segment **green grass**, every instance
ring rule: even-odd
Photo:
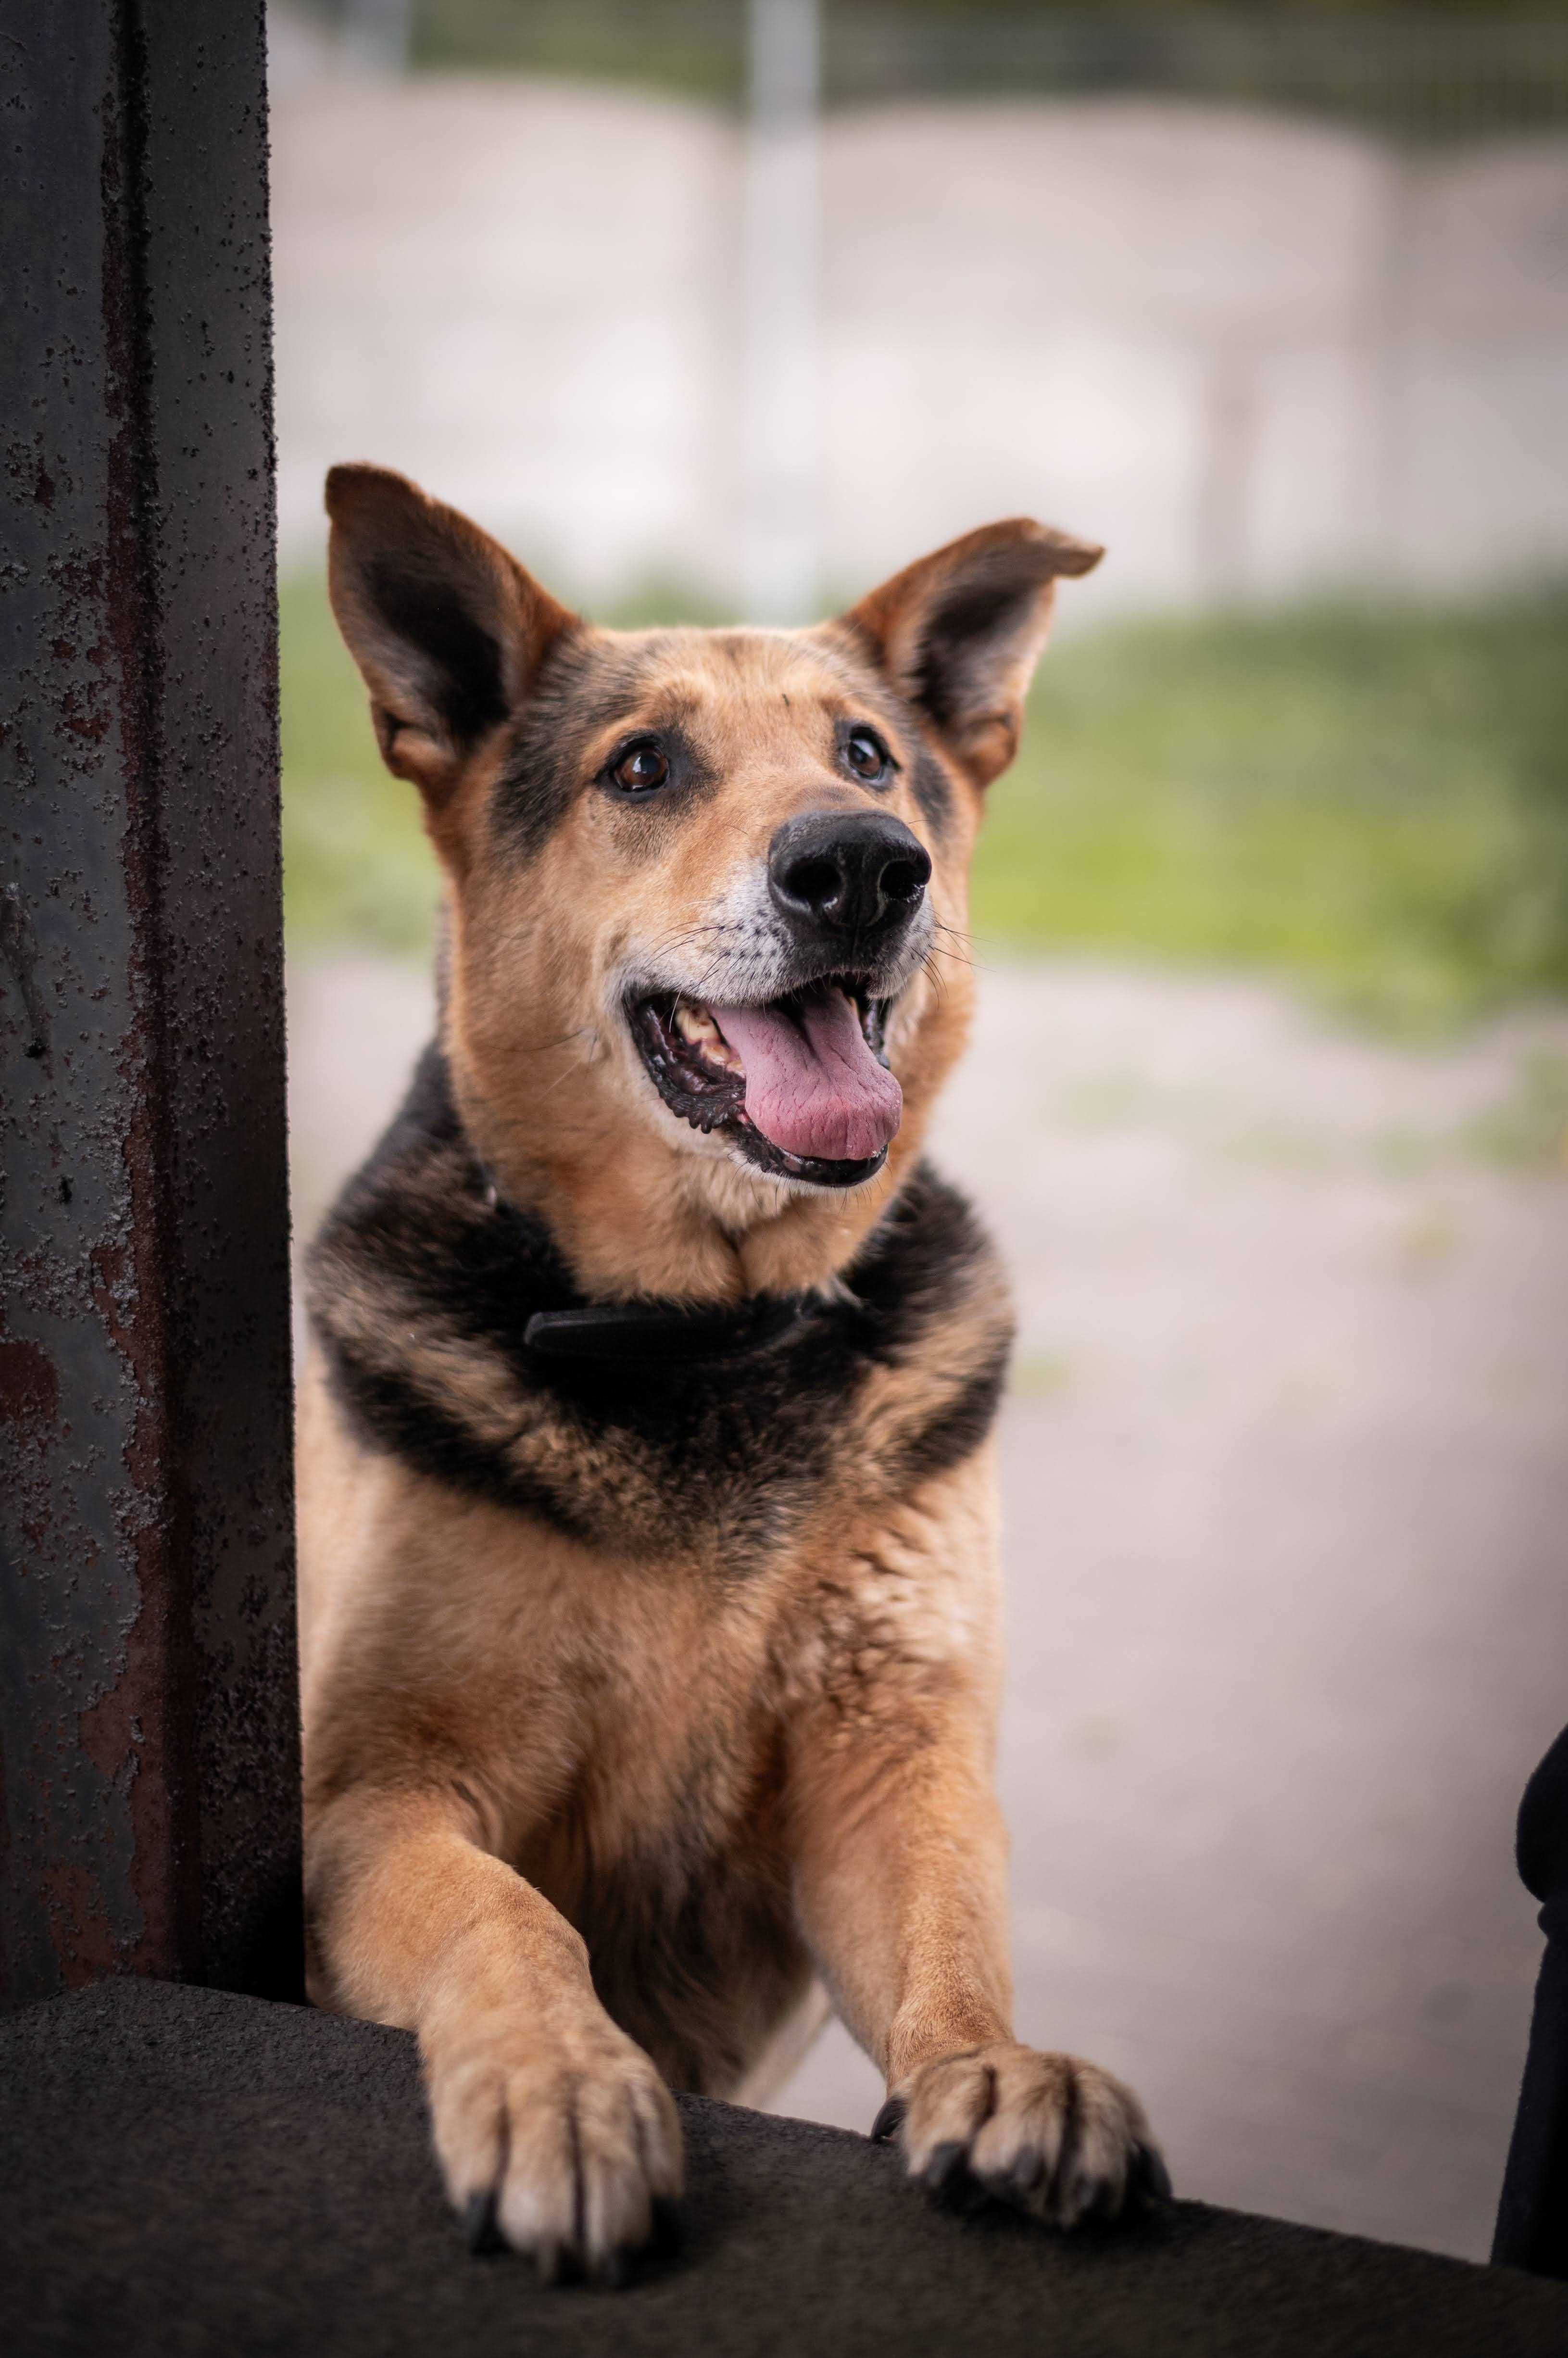
[[[1274,972],[1382,1029],[1419,1037],[1517,1000],[1568,990],[1568,590],[1456,610],[1311,605],[1271,613],[1122,625],[1058,645],[1043,665],[1018,765],[994,790],[976,867],[974,915],[981,949],[1087,953]],[[297,578],[283,586],[283,718],[287,914],[296,949],[342,942],[414,952],[427,944],[436,883],[412,789],[382,772],[357,676],[336,638],[319,581]],[[654,590],[634,603],[652,619],[673,610],[670,592]]]
[[[347,945],[415,953],[427,946],[437,887],[435,862],[421,825],[416,791],[384,770],[374,741],[364,689],[335,628],[321,579],[309,576],[285,579],[280,591],[280,661],[285,919],[291,951]]]
[[[1360,610],[1338,602],[1268,614],[1126,625],[1053,650],[1042,667],[1019,763],[996,787],[978,857],[973,905],[977,936],[992,943],[1275,971],[1382,1028],[1420,1035],[1510,1001],[1568,990],[1568,593],[1555,591],[1467,610]]]

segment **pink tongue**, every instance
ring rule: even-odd
[[[881,1152],[896,1134],[902,1112],[902,1092],[896,1078],[874,1057],[862,1031],[859,1013],[843,991],[830,989],[807,999],[795,1016],[775,1008],[713,1006],[710,1011],[726,1040],[740,1055],[745,1066],[745,1109],[753,1125],[775,1145],[796,1156],[842,1161],[866,1160]]]

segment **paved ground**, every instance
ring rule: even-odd
[[[1054,967],[988,975],[977,1045],[946,1107],[937,1153],[981,1200],[1016,1271],[1023,1335],[1005,1431],[1012,1632],[1000,1779],[1014,1838],[1020,2030],[1122,2069],[1144,2093],[1184,2193],[1479,2257],[1486,2251],[1522,2051],[1539,1936],[1510,1866],[1512,1814],[1525,1778],[1568,1708],[1568,1016],[1519,1018],[1441,1055],[1400,1053],[1335,1034],[1262,986]],[[425,1022],[425,986],[400,968],[350,962],[295,975],[291,1001],[297,1217],[303,1229],[383,1115]],[[808,2060],[778,2109],[863,2128],[879,2096],[871,2071],[835,2028]]]

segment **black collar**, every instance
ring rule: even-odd
[[[793,1335],[813,1314],[816,1305],[805,1295],[752,1296],[737,1304],[704,1308],[656,1301],[585,1304],[567,1309],[535,1312],[527,1320],[523,1337],[525,1350],[540,1357],[557,1361],[679,1369],[746,1359],[760,1355]],[[515,1222],[523,1217],[500,1191],[487,1166],[475,1155],[482,1193],[489,1209]]]
[[[678,1368],[743,1360],[767,1351],[795,1333],[812,1314],[814,1305],[803,1296],[752,1297],[740,1304],[707,1309],[657,1302],[598,1304],[533,1314],[524,1328],[524,1344],[527,1351],[548,1359]]]

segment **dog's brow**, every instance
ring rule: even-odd
[[[660,682],[656,680],[647,685],[637,718],[645,719],[651,726],[675,726],[696,716],[708,700],[697,684],[686,682]]]
[[[596,716],[594,728],[586,740],[587,757],[590,766],[607,756],[617,743],[633,732],[678,729],[699,716],[706,700],[695,688],[666,684],[643,682],[611,703],[608,700]]]

